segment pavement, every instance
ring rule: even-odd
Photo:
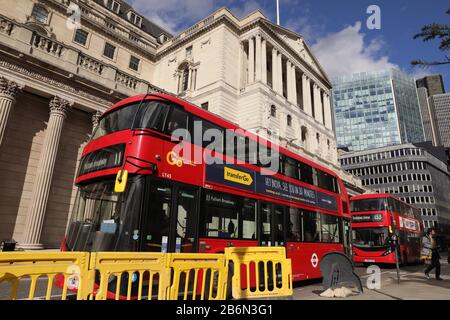
[[[298,300],[450,300],[450,266],[447,261],[446,255],[441,261],[441,278],[445,279],[442,281],[435,280],[434,269],[430,274],[430,279],[426,279],[424,273],[425,265],[411,265],[400,268],[400,283],[398,283],[397,276],[397,270],[395,267],[381,266],[381,279],[380,288],[371,290],[366,285],[371,274],[367,273],[367,267],[357,266],[355,272],[360,276],[364,291],[363,294],[359,294],[354,290],[354,295],[344,298],[324,298],[319,295],[324,291],[320,282],[304,285],[301,284],[294,288],[293,300]]]
[[[400,284],[397,280],[397,271],[395,267],[381,266],[380,271],[381,282],[380,283],[380,288],[371,290],[367,286],[368,279],[372,274],[367,273],[367,267],[359,266],[354,270],[361,279],[364,289],[363,294],[358,294],[355,290],[352,296],[345,298],[324,298],[319,295],[324,291],[320,281],[295,284],[293,297],[288,300],[419,300],[450,300],[450,266],[447,261],[447,256],[441,258],[441,276],[444,280],[440,281],[434,280],[434,270],[430,274],[431,279],[426,279],[424,273],[425,265],[409,265],[400,269]],[[30,278],[20,280],[17,299],[26,299],[28,295],[28,291],[30,284]],[[38,280],[35,295],[36,299],[45,299],[47,280],[45,277]],[[9,283],[3,282],[0,285],[0,300],[8,300],[11,287]],[[53,286],[52,295],[52,299],[58,300],[61,296],[61,290]]]

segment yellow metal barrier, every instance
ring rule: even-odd
[[[227,281],[228,269],[226,265],[226,261],[223,254],[201,254],[195,253],[193,254],[169,254],[168,263],[168,267],[172,268],[173,272],[173,279],[170,291],[169,300],[176,300],[181,299],[186,300],[194,300],[198,297],[202,300],[226,300]]]
[[[225,249],[225,257],[229,263],[232,262],[233,266],[232,289],[232,295],[234,299],[262,298],[273,297],[289,296],[293,294],[291,260],[286,258],[285,247],[255,247],[239,248],[233,247]]]
[[[170,270],[167,266],[168,255],[161,253],[135,253],[109,252],[105,253],[91,253],[90,278],[95,288],[95,300],[117,299],[138,300],[146,299],[151,300],[155,298],[159,300],[166,300],[170,283]],[[88,298],[93,299],[92,293]]]
[[[4,286],[5,281],[10,284],[9,298],[12,300],[21,299],[42,299],[49,300],[57,296],[64,300],[68,299],[68,291],[77,288],[76,298],[82,301],[85,297],[85,293],[88,288],[87,276],[89,260],[89,253],[76,252],[66,253],[59,252],[51,253],[23,252],[18,253],[13,252],[9,253],[0,253],[0,285]],[[62,287],[62,292],[57,292],[54,287],[54,281],[59,277]]]
[[[72,292],[74,297],[79,300],[97,300],[114,299],[139,300],[143,299],[174,300],[180,299],[187,300],[225,300],[227,296],[227,286],[231,280],[233,299],[258,298],[292,295],[291,261],[285,257],[285,248],[261,247],[250,248],[227,248],[224,254],[177,254],[122,252],[106,252],[102,253],[64,252],[42,253],[43,252],[0,253],[0,299],[4,299],[4,282],[10,285],[9,299],[59,299],[66,300]],[[228,280],[230,263],[232,263],[234,270],[233,278]],[[55,288],[55,281],[60,285]]]

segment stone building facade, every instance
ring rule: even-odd
[[[180,96],[214,113],[268,138],[280,138],[281,144],[339,172],[330,101],[331,83],[301,36],[271,23],[259,10],[240,20],[226,9],[221,9],[175,37],[141,16],[123,1],[115,0],[25,0],[21,1],[1,0],[0,25],[0,175],[0,239],[15,239],[25,248],[57,247],[64,234],[76,191],[73,185],[82,148],[87,142],[100,114],[114,103],[126,97],[150,91],[166,91]],[[362,192],[360,181],[341,171],[342,175],[353,193]],[[80,25],[74,25],[71,21],[79,13]]]

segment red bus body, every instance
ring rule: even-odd
[[[299,200],[294,200],[281,192],[273,196],[268,192],[258,192],[262,187],[257,184],[265,179],[262,175],[267,169],[245,162],[230,167],[253,178],[246,184],[221,183],[220,179],[225,177],[216,174],[222,167],[213,168],[204,162],[199,164],[183,156],[173,157],[172,151],[179,141],[172,141],[169,135],[149,129],[127,129],[108,134],[93,140],[84,147],[82,158],[86,158],[89,155],[113,146],[124,145],[123,160],[120,166],[99,169],[85,174],[80,174],[76,180],[76,186],[85,186],[95,182],[115,179],[119,170],[127,170],[130,177],[146,176],[163,185],[176,186],[177,190],[184,188],[194,188],[201,194],[208,192],[216,192],[220,195],[233,197],[237,195],[239,202],[248,199],[255,202],[256,228],[255,236],[249,239],[231,238],[221,238],[219,230],[217,237],[205,237],[199,234],[197,238],[177,244],[168,244],[168,252],[181,247],[183,252],[222,253],[227,246],[244,247],[266,245],[281,245],[286,247],[287,256],[292,259],[293,281],[321,278],[319,263],[324,254],[333,251],[348,252],[349,248],[350,236],[346,234],[351,228],[344,229],[344,222],[350,224],[349,200],[343,183],[335,173],[283,148],[279,147],[280,155],[294,159],[326,174],[334,179],[338,185],[339,192],[335,193],[278,173],[271,177],[282,184],[284,188],[297,188],[314,192],[317,202],[323,201],[323,207],[303,203]],[[325,231],[319,231],[321,242],[307,241],[294,241],[288,239],[285,224],[296,217],[290,208],[294,208],[299,215],[303,215],[303,211],[314,212],[326,215],[326,220],[333,220],[334,216],[339,223],[339,240],[334,239]],[[196,117],[227,130],[242,130],[246,138],[253,140],[258,139],[258,143],[273,147],[274,145],[248,131],[241,129],[235,125],[202,109],[192,105],[183,100],[163,94],[145,96],[141,95],[124,100],[115,105],[102,116],[103,118],[122,108],[145,101],[158,101],[179,106],[192,117]],[[260,209],[264,202],[272,215],[279,207],[283,213],[283,241],[275,241],[261,242]],[[203,154],[204,150],[201,146],[191,144],[192,151]],[[227,156],[216,152],[210,155],[215,158],[230,160]],[[101,159],[91,163],[102,163]],[[336,209],[327,208],[327,204]],[[273,228],[272,221],[269,228]]]
[[[396,264],[395,248],[389,244],[389,240],[392,235],[396,235],[399,239],[399,264],[416,263],[420,261],[421,239],[423,231],[422,221],[418,210],[414,207],[389,194],[366,194],[353,197],[350,199],[352,210],[353,256],[354,262],[365,263]],[[374,205],[370,208],[365,205],[359,206],[358,211],[354,211],[356,202],[371,204],[365,201],[371,201]],[[362,206],[364,210],[360,210]]]

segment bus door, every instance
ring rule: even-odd
[[[304,272],[301,263],[304,258],[302,255],[302,221],[301,210],[294,207],[290,207],[288,212],[286,216],[286,247],[287,257],[291,259],[293,277],[293,281],[296,281],[304,279]]]
[[[279,205],[260,202],[259,213],[259,233],[260,235],[259,240],[261,246],[285,246],[284,223],[284,207]]]
[[[347,219],[343,219],[343,238],[344,252],[351,260],[352,258],[352,247],[351,228],[351,221]]]
[[[176,210],[173,216],[171,237],[169,235],[169,247],[171,252],[182,253],[191,253],[197,251],[197,242],[198,236],[197,231],[198,219],[197,215],[199,203],[199,189],[197,188],[181,186],[174,186],[174,195],[176,195],[173,206]]]
[[[167,183],[152,179],[148,179],[146,203],[144,207],[142,219],[142,242],[142,251],[151,252],[193,252],[196,246],[196,230],[195,226],[197,221],[198,191],[196,188],[184,187]]]

